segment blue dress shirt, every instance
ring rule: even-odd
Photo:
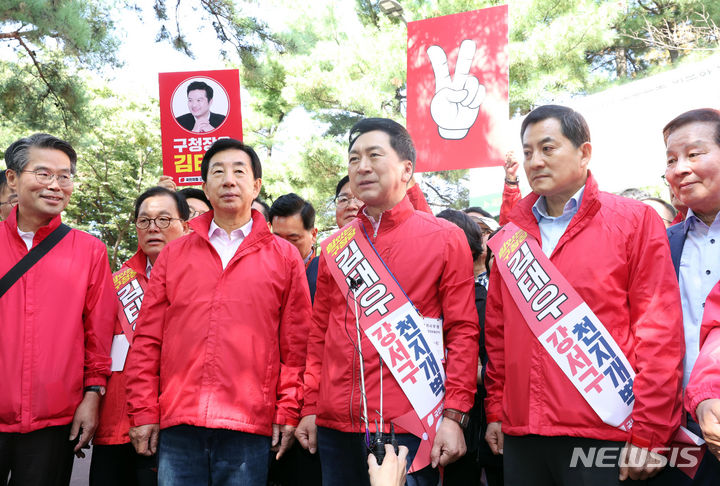
[[[699,344],[700,330],[705,301],[710,291],[720,279],[720,214],[717,215],[710,227],[701,220],[689,209],[684,223],[687,236],[682,251],[679,270],[679,284],[681,296],[686,349],[684,360],[684,366],[683,387],[687,386],[692,369],[699,353]]]
[[[547,205],[545,196],[540,196],[532,208],[533,214],[538,222],[540,232],[542,241],[542,249],[546,256],[550,256],[567,228],[572,218],[577,212],[581,204],[585,186],[583,185],[571,198],[564,207],[562,215],[555,217],[549,216],[547,212]]]

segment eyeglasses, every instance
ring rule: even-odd
[[[148,218],[144,217],[140,218],[135,221],[135,226],[139,229],[144,230],[150,227],[151,222],[154,222],[157,228],[164,229],[169,227],[173,220],[182,220],[179,218],[173,218],[165,216],[160,216],[155,218]]]
[[[18,201],[17,195],[14,194],[9,197],[7,201],[0,201],[0,206],[4,205],[8,205],[13,206],[17,205]]]
[[[669,183],[666,176],[665,175],[661,175],[661,179],[662,179],[664,184],[669,187]]]
[[[189,219],[192,219],[196,217],[206,213],[208,211],[202,211],[190,208]]]
[[[59,187],[70,187],[73,183],[73,175],[68,173],[58,174],[53,173],[45,169],[37,169],[35,170],[23,170],[20,172],[33,173],[38,183],[45,185],[50,185],[54,179],[57,179]]]
[[[338,195],[340,196],[336,197],[335,201],[338,206],[343,206],[348,205],[352,202],[353,202],[358,206],[360,206],[364,203],[355,197],[344,195]]]

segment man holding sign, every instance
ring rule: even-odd
[[[650,206],[600,191],[588,168],[592,151],[588,126],[581,115],[566,107],[547,105],[532,111],[522,123],[521,134],[525,154],[524,165],[533,193],[520,201],[510,214],[510,222],[489,243],[496,257],[492,270],[486,314],[486,344],[489,360],[486,377],[488,428],[486,437],[494,453],[504,453],[506,484],[563,485],[611,485],[627,479],[645,479],[662,470],[670,441],[679,424],[683,345],[680,299],[663,225]]]
[[[319,266],[316,297],[308,342],[303,417],[296,434],[302,445],[314,453],[319,446],[324,485],[369,484],[367,469],[368,446],[378,430],[390,437],[392,422],[398,443],[408,446],[409,484],[437,485],[438,473],[433,467],[453,462],[466,451],[461,427],[467,425],[467,414],[473,403],[478,350],[478,325],[474,302],[472,259],[464,234],[455,226],[413,209],[406,187],[414,172],[415,150],[408,132],[393,120],[365,118],[351,129],[348,167],[351,192],[364,203],[356,217],[323,243]]]

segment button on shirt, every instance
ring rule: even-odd
[[[210,244],[214,247],[221,259],[223,270],[227,265],[234,255],[242,242],[251,232],[253,220],[251,218],[249,222],[243,226],[231,232],[229,237],[226,231],[218,226],[213,219],[210,225],[208,235]]]
[[[718,214],[710,227],[701,220],[689,209],[684,225],[686,237],[681,256],[679,272],[679,284],[681,296],[686,349],[684,360],[684,366],[683,387],[687,386],[692,369],[699,353],[699,344],[700,330],[704,308],[704,303],[710,291],[720,279],[720,214]]]
[[[545,196],[541,196],[532,207],[532,211],[538,223],[542,241],[542,250],[549,258],[568,226],[572,218],[578,211],[581,204],[585,186],[582,186],[565,205],[563,211],[562,215],[555,217],[549,216],[547,210],[547,205]]]

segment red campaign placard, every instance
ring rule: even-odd
[[[508,94],[508,6],[503,5],[484,9],[408,23],[407,96],[407,127],[413,139],[417,152],[416,172],[423,172],[503,165],[509,115]]]
[[[196,185],[202,183],[200,167],[204,152],[219,138],[229,138],[242,139],[242,120],[240,102],[240,92],[239,71],[235,69],[189,72],[159,73],[159,94],[163,163],[163,174],[172,177],[177,185]]]

